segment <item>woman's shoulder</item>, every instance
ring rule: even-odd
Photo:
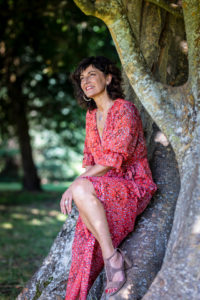
[[[111,112],[118,115],[118,114],[123,113],[126,111],[127,113],[130,112],[132,114],[138,114],[138,111],[134,103],[122,98],[117,98],[119,99],[114,100],[114,103],[111,109]],[[92,110],[91,111],[87,110],[86,115],[86,121],[88,122],[94,120],[94,117],[96,112],[96,108]]]
[[[136,114],[134,113],[138,114],[138,111],[136,107],[133,102],[131,102],[122,98],[120,98],[115,100],[116,104],[115,105],[115,111],[120,113],[121,112],[127,111],[127,112],[129,111],[131,113]]]

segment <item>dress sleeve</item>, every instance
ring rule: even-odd
[[[96,163],[106,166],[110,166],[115,168],[120,169],[121,166],[124,160],[127,160],[134,153],[138,138],[139,128],[139,116],[137,110],[132,105],[126,104],[122,104],[119,108],[115,113],[113,117],[112,124],[108,126],[109,128],[106,133],[102,145],[102,155],[98,157],[98,161],[95,160]]]
[[[84,147],[83,156],[82,167],[85,168],[86,166],[95,165],[94,159],[87,145],[87,135],[86,135]]]

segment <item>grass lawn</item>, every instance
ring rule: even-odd
[[[59,187],[50,186],[45,188],[45,191],[32,193],[19,191],[18,186],[13,186],[11,184],[7,191],[0,183],[0,269],[0,300],[13,300],[20,293],[21,289],[34,273],[40,265],[45,256],[47,255],[54,239],[59,231],[66,218],[62,213],[61,215],[59,204],[62,193],[66,188],[64,185]]]

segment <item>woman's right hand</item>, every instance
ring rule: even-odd
[[[67,213],[70,214],[72,209],[72,192],[70,188],[70,187],[63,193],[60,203],[61,212],[66,215]]]

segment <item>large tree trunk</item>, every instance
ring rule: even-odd
[[[165,258],[160,271],[143,299],[147,300],[152,299],[156,300],[165,299],[200,299],[200,267],[200,214],[200,160],[199,156],[200,150],[200,126],[197,126],[196,131],[196,135],[191,146],[188,150],[184,158],[181,171],[181,189],[177,203],[173,226],[165,256]]]
[[[133,259],[134,267],[129,271],[126,285],[113,299],[185,299],[199,299],[199,270],[200,256],[199,252],[200,236],[200,171],[199,167],[200,139],[200,76],[199,72],[200,64],[200,21],[199,17],[200,5],[200,0],[186,0],[178,2],[178,6],[170,1],[157,0],[143,1],[113,0],[109,1],[75,0],[77,4],[86,14],[95,16],[103,20],[109,28],[114,41],[125,72],[134,91],[136,102],[141,105],[142,113],[152,126],[153,120],[158,127],[167,137],[172,146],[165,147],[156,145],[152,162],[152,168],[159,190],[150,205],[138,220],[135,231],[126,239],[122,245]],[[64,297],[66,282],[62,280],[70,261],[67,251],[62,252],[66,244],[66,231],[62,229],[60,235],[65,240],[56,240],[50,253],[41,268],[30,281],[18,299],[60,299]],[[103,290],[104,276],[100,275],[90,292],[87,299],[104,298]],[[45,280],[51,273],[45,273],[41,276],[41,270],[52,270],[59,264],[58,275],[53,271],[49,284],[45,284]],[[179,188],[178,172],[180,174],[181,190],[176,204]],[[36,296],[37,287],[40,286],[40,294]],[[70,241],[68,250],[72,246]],[[51,264],[51,257],[55,258]],[[147,119],[146,111],[149,115]]]
[[[33,159],[31,143],[31,139],[29,133],[29,126],[27,116],[26,104],[26,100],[21,92],[21,81],[17,79],[17,82],[8,84],[9,88],[8,92],[11,100],[11,106],[12,122],[16,130],[16,135],[18,139],[20,150],[22,164],[23,174],[23,188],[30,191],[40,190],[40,180],[38,176],[37,171]]]

